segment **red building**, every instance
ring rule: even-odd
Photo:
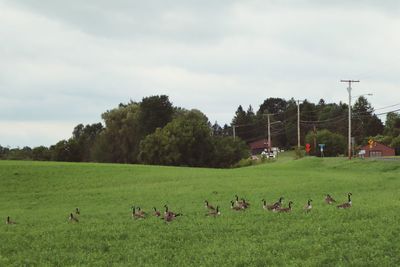
[[[391,156],[395,156],[395,149],[382,144],[381,143],[373,142],[372,146],[371,144],[370,146],[369,144],[362,147],[361,148],[360,152],[363,151],[365,151],[364,157],[378,157]]]
[[[254,141],[249,143],[249,145],[251,152],[252,155],[260,154],[265,149],[267,149],[268,145],[267,146],[268,141],[264,139],[262,139],[260,140]]]

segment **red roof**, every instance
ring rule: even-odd
[[[365,150],[366,152],[366,156],[368,156],[370,151],[375,152],[373,151],[378,151],[382,152],[382,156],[394,156],[395,154],[395,149],[387,146],[383,144],[377,142],[373,142],[375,143],[370,147],[370,145],[366,145],[362,147],[361,146],[361,150]]]
[[[249,144],[249,145],[252,151],[253,150],[258,149],[262,149],[267,148],[267,143],[268,143],[266,139],[259,139],[261,140],[254,141],[250,143]]]

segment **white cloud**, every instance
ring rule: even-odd
[[[74,123],[66,122],[43,122],[37,121],[33,122],[29,121],[0,121],[0,146],[20,147],[29,146],[33,147],[43,145],[49,146],[63,139],[69,139],[72,135],[72,131],[75,126]]]
[[[375,108],[400,102],[399,76],[400,58],[397,51],[400,46],[400,36],[395,34],[400,27],[399,10],[400,4],[396,1],[387,1],[377,4],[373,1],[344,1],[326,2],[310,0],[288,1],[202,1],[201,5],[196,1],[107,1],[103,0],[73,1],[58,1],[54,0],[32,1],[0,1],[0,116],[0,123],[15,123],[14,131],[21,122],[38,123],[66,123],[71,126],[64,136],[69,137],[73,127],[79,123],[94,123],[100,121],[101,113],[131,99],[138,101],[148,95],[167,94],[175,105],[203,110],[212,122],[230,123],[238,104],[247,107],[250,103],[256,111],[266,97],[296,98],[317,101],[322,98],[329,102],[347,101],[346,85],[339,83],[339,79],[352,78],[362,80],[354,89],[355,94],[374,93],[370,100]],[[33,145],[37,139],[48,145],[62,135],[54,133],[55,138],[46,133],[41,139],[37,130],[36,139],[30,139]],[[6,137],[10,144],[29,144],[23,136]]]

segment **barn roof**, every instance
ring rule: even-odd
[[[362,150],[370,151],[371,150],[390,150],[394,151],[395,149],[385,145],[381,143],[375,142],[374,143],[371,148],[369,144],[361,147]]]
[[[267,147],[267,140],[265,139],[259,139],[261,140],[257,140],[249,143],[249,145],[252,150],[257,149],[263,149]]]

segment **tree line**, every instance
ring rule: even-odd
[[[306,100],[299,102],[293,99],[287,100],[280,98],[267,98],[259,107],[255,112],[251,105],[245,111],[241,105],[237,109],[234,117],[232,121],[231,128],[235,128],[235,134],[248,143],[254,141],[267,138],[267,133],[268,117],[269,117],[271,130],[272,146],[280,147],[288,149],[297,146],[297,136],[298,104],[300,112],[300,136],[301,144],[310,143],[312,153],[317,154],[318,143],[323,143],[330,148],[326,151],[325,156],[335,156],[346,153],[347,148],[348,118],[348,105],[344,103],[327,103],[322,99],[316,104]],[[356,149],[365,144],[370,139],[380,142],[397,149],[397,153],[400,154],[400,114],[393,112],[388,112],[385,125],[375,113],[374,109],[364,96],[360,96],[351,108],[352,110],[352,136],[354,136],[354,145]],[[212,127],[223,131],[223,128],[216,124]]]
[[[129,102],[107,111],[102,114],[103,123],[96,123],[89,125],[78,124],[73,130],[71,138],[60,141],[49,147],[41,146],[33,148],[27,147],[12,149],[0,146],[0,159],[25,159],[55,161],[88,162],[139,163],[165,165],[206,167],[231,167],[240,160],[249,156],[248,143],[267,137],[268,116],[271,123],[272,146],[288,149],[297,145],[297,103],[294,99],[270,98],[265,99],[256,112],[250,105],[245,111],[241,105],[237,109],[230,125],[219,126],[218,122],[211,124],[206,116],[199,110],[188,110],[173,106],[166,95],[144,97],[141,102]],[[317,149],[314,144],[323,143],[328,147],[324,156],[333,156],[344,154],[347,147],[348,105],[344,103],[326,103],[322,98],[316,105],[306,100],[299,103],[301,136],[301,144],[311,143],[311,151],[315,153]],[[352,107],[352,130],[356,146],[365,145],[370,138],[393,147],[400,153],[400,114],[392,112],[387,114],[385,126],[381,121],[366,98],[360,96]]]
[[[28,147],[12,149],[5,148],[0,146],[0,158],[7,159],[25,159],[59,161],[82,162],[144,163],[148,164],[223,168],[232,166],[243,158],[248,157],[249,151],[245,142],[239,139],[235,139],[231,136],[214,135],[211,125],[205,115],[198,110],[188,110],[178,107],[174,107],[166,95],[144,97],[141,102],[128,102],[101,114],[105,124],[99,123],[84,126],[80,124],[73,129],[72,137],[67,140],[62,140],[49,147],[40,146],[32,149]]]

